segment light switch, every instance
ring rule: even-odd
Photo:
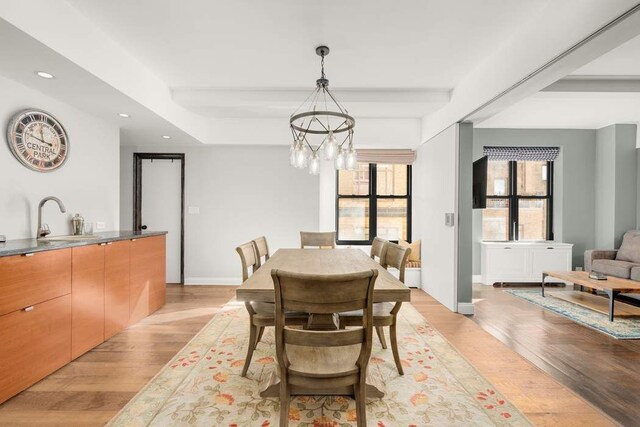
[[[188,209],[188,213],[191,214],[200,214],[200,210],[199,207],[195,206],[189,206]]]
[[[450,227],[454,227],[455,225],[455,214],[453,213],[445,213],[445,226]]]
[[[98,220],[95,224],[96,231],[97,230],[102,230],[106,228],[105,222],[99,221]]]

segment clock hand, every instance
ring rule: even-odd
[[[37,137],[31,133],[29,133],[28,136],[33,138],[51,147],[54,145],[42,139]]]

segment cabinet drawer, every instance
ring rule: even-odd
[[[68,363],[71,359],[71,295],[66,295],[33,306],[32,309],[20,310],[0,316],[0,373],[0,403],[8,399]]]
[[[29,256],[21,255],[5,257],[0,257],[0,315],[5,314],[67,294],[71,293],[71,249],[56,250],[34,253]]]

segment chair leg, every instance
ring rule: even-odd
[[[265,328],[266,327],[258,327],[258,332],[254,347],[255,348],[256,348],[258,343],[261,341]]]
[[[397,339],[396,326],[396,318],[393,323],[390,327],[390,337],[392,350],[395,363],[399,374],[404,375],[399,354]]]
[[[246,377],[246,376],[256,344],[257,332],[258,328],[251,323],[250,326],[250,331],[248,343],[248,349],[247,354],[244,366],[241,375],[242,377]]]
[[[383,349],[387,349],[387,345],[384,333],[384,331],[383,327],[379,326],[376,326],[375,328],[376,332],[381,344]]]
[[[357,427],[366,427],[366,394],[365,390],[366,386],[365,380],[361,379],[358,383],[354,385],[354,396],[356,405]]]
[[[279,427],[287,427],[289,418],[289,411],[290,399],[285,380],[282,380],[280,386],[280,418]]]

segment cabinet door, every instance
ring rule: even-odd
[[[569,249],[550,246],[549,247],[532,249],[531,253],[532,259],[532,277],[536,280],[541,280],[542,271],[571,271],[572,269],[571,250]]]
[[[0,316],[0,404],[71,361],[71,295],[65,295],[24,309]]]
[[[77,247],[72,249],[72,359],[76,358],[104,341],[104,302],[105,258],[103,245],[91,245],[89,246]]]
[[[121,331],[127,326],[129,321],[130,285],[130,241],[119,241],[107,244],[104,248],[105,254],[105,290],[104,294],[105,298],[105,339],[109,338]]]
[[[130,323],[137,322],[162,306],[165,302],[166,285],[165,281],[166,273],[166,263],[165,259],[166,245],[164,236],[156,236],[131,240],[131,271],[130,294]]]
[[[71,249],[64,249],[33,253],[28,256],[20,255],[0,258],[0,315],[5,314],[70,293],[71,289]]]
[[[507,281],[511,280],[515,281],[528,278],[530,268],[529,251],[526,249],[515,247],[505,243],[504,247],[493,248],[487,249],[487,261],[486,259],[487,276],[493,278],[497,281]]]

